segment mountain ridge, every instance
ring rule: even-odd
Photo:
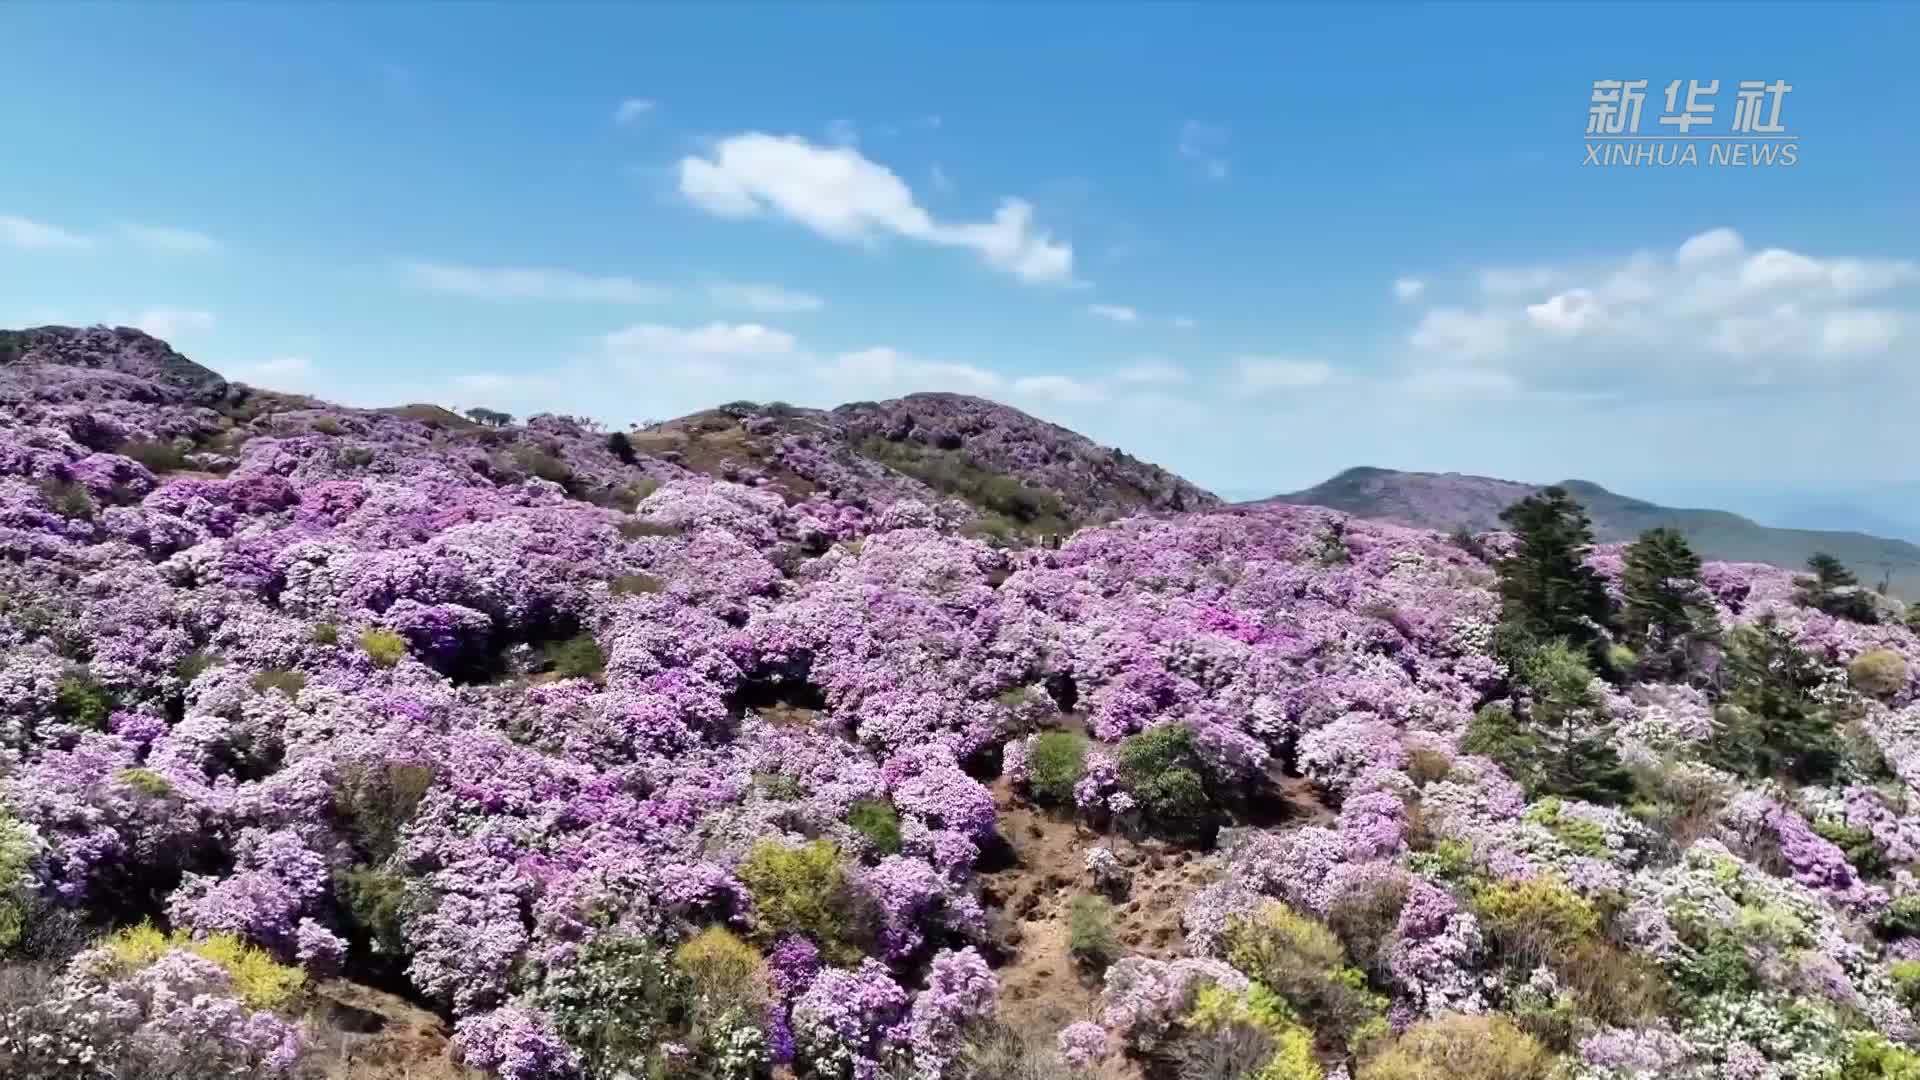
[[[1733,562],[1757,562],[1798,570],[1815,551],[1825,551],[1843,560],[1869,585],[1885,580],[1891,590],[1904,597],[1920,596],[1920,544],[1851,530],[1820,530],[1766,526],[1731,511],[1690,507],[1671,507],[1617,493],[1589,480],[1569,479],[1550,486],[1454,472],[1440,473],[1357,466],[1312,487],[1254,502],[1321,506],[1360,517],[1440,531],[1464,529],[1477,532],[1502,528],[1498,515],[1502,508],[1548,486],[1562,487],[1586,508],[1593,521],[1595,539],[1603,543],[1630,541],[1648,528],[1671,527],[1684,534],[1705,559]]]

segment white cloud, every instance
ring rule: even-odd
[[[1480,273],[1480,287],[1483,292],[1495,296],[1505,296],[1544,293],[1563,280],[1561,271],[1545,267],[1525,268],[1487,268]]]
[[[972,250],[988,264],[1032,283],[1060,283],[1072,281],[1072,248],[1033,226],[1033,207],[1021,199],[1004,199],[990,222],[942,223],[919,205],[910,187],[888,168],[870,160],[851,147],[820,147],[801,137],[748,133],[720,139],[708,157],[690,156],[679,162],[679,189],[684,198],[712,215],[739,220],[771,212],[843,243],[870,243],[890,234],[934,245]]]
[[[1120,323],[1134,323],[1138,321],[1139,317],[1137,310],[1129,306],[1100,304],[1090,304],[1087,308],[1088,312],[1101,318]]]
[[[1920,318],[1920,264],[1911,259],[1815,254],[1778,247],[1752,248],[1737,231],[1718,227],[1687,238],[1673,249],[1513,269],[1487,269],[1476,275],[1484,298],[1476,307],[1436,306],[1425,310],[1407,334],[1411,367],[1445,371],[1441,384],[1458,386],[1465,370],[1484,380],[1511,378],[1529,391],[1585,393],[1629,381],[1650,379],[1709,388],[1715,380],[1752,386],[1801,384],[1859,358],[1887,354],[1909,339]],[[1854,371],[1908,379],[1912,372],[1895,365]]]
[[[308,358],[300,356],[284,356],[256,362],[229,366],[224,369],[226,374],[238,381],[261,388],[273,390],[303,389],[313,371],[313,366]]]
[[[1404,391],[1420,397],[1440,399],[1498,399],[1516,396],[1522,391],[1519,381],[1508,373],[1490,370],[1459,368],[1441,368],[1417,371],[1409,374],[1399,384]]]
[[[130,325],[162,339],[171,339],[177,336],[210,330],[215,324],[215,315],[206,311],[157,307],[144,310],[133,318]]]
[[[1821,350],[1829,355],[1845,355],[1878,353],[1886,351],[1901,334],[1901,318],[1892,312],[1868,310],[1835,311],[1827,317],[1821,331]]]
[[[1339,373],[1329,364],[1322,360],[1248,356],[1238,358],[1235,363],[1240,389],[1254,392],[1287,389],[1305,389],[1329,385],[1341,379]]]
[[[1187,382],[1189,377],[1184,369],[1158,358],[1149,357],[1138,360],[1115,372],[1112,378],[1116,383],[1138,385],[1169,385]]]
[[[1489,312],[1475,312],[1458,308],[1442,307],[1428,310],[1411,335],[1411,344],[1418,350],[1468,357],[1493,355],[1504,351],[1510,336],[1511,316]]]
[[[739,283],[722,282],[709,286],[708,293],[713,302],[724,306],[771,313],[791,313],[815,311],[825,308],[825,301],[816,295],[769,284]]]
[[[661,302],[672,294],[664,287],[623,276],[595,276],[565,269],[541,268],[484,267],[417,261],[404,264],[403,273],[418,286],[437,292],[493,300],[560,300],[625,304]]]
[[[1225,129],[1190,119],[1182,127],[1177,143],[1177,150],[1180,156],[1194,163],[1208,179],[1217,181],[1226,179],[1230,172],[1230,164],[1223,154],[1229,136]]]
[[[1185,316],[1176,316],[1171,319],[1171,323],[1175,328],[1182,329],[1192,329],[1198,324],[1193,318]]]
[[[1395,280],[1392,287],[1395,298],[1403,302],[1409,302],[1417,299],[1423,294],[1426,288],[1426,282],[1420,279],[1411,277],[1403,277]]]
[[[94,244],[91,239],[55,226],[16,216],[0,215],[0,245],[25,250],[75,250],[89,248]]]
[[[979,393],[991,393],[1005,388],[1006,381],[995,373],[972,365],[921,359],[889,347],[874,347],[841,354],[814,369],[818,377],[842,386],[855,385],[883,392],[906,392],[912,390],[939,390]]]
[[[1675,261],[1682,265],[1694,265],[1717,262],[1744,253],[1744,243],[1739,233],[1730,228],[1720,227],[1692,236],[1682,243],[1675,253]]]
[[[1016,378],[1011,385],[1015,395],[1043,399],[1065,404],[1089,403],[1104,400],[1106,395],[1099,387],[1071,377],[1062,375],[1041,375]]]
[[[1596,325],[1604,316],[1592,290],[1576,288],[1556,295],[1544,302],[1527,306],[1526,311],[1529,319],[1535,326],[1552,333],[1569,336],[1576,335]]]
[[[620,102],[614,113],[614,122],[620,126],[631,126],[638,123],[654,112],[657,106],[653,100],[637,98],[629,98]]]
[[[700,327],[682,328],[656,324],[636,324],[606,335],[603,340],[608,349],[628,359],[643,360],[653,357],[735,357],[792,354],[797,344],[794,335],[758,324],[734,324],[715,322]]]
[[[150,251],[183,254],[202,254],[216,251],[219,245],[212,237],[202,232],[177,227],[133,224],[121,224],[118,230],[130,243]]]

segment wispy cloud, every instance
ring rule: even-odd
[[[1112,377],[1117,383],[1137,385],[1173,385],[1187,382],[1190,378],[1185,370],[1165,360],[1153,356],[1139,359],[1115,372]]]
[[[1218,181],[1226,179],[1230,173],[1230,164],[1224,154],[1229,135],[1224,128],[1190,119],[1183,125],[1176,145],[1181,157],[1195,164],[1208,179]]]
[[[769,313],[794,313],[816,311],[826,307],[824,299],[815,295],[770,284],[721,282],[710,285],[707,290],[713,302],[723,306]]]
[[[1395,298],[1403,302],[1409,302],[1417,299],[1426,291],[1426,282],[1422,279],[1411,277],[1402,277],[1395,280],[1392,287]]]
[[[1139,320],[1139,313],[1132,307],[1120,305],[1096,304],[1090,304],[1087,308],[1088,313],[1113,322],[1132,324]]]
[[[436,292],[498,301],[517,300],[552,300],[622,304],[642,304],[662,302],[673,294],[669,288],[623,276],[597,276],[566,269],[546,268],[485,267],[412,260],[402,265],[403,274],[416,286]]]
[[[167,339],[211,330],[216,322],[215,316],[208,311],[165,307],[153,307],[140,312],[132,318],[129,324],[156,337]]]
[[[1324,360],[1281,357],[1243,356],[1235,361],[1238,385],[1243,391],[1256,392],[1291,389],[1304,389],[1325,386],[1340,380],[1340,373]]]
[[[49,251],[56,250],[78,250],[93,247],[92,239],[56,226],[18,216],[0,215],[0,245],[23,250]]]
[[[1072,282],[1073,248],[1035,225],[1032,204],[1017,198],[1004,199],[990,221],[970,223],[941,222],[919,204],[911,188],[890,169],[871,160],[852,147],[819,146],[801,137],[746,133],[718,140],[708,156],[688,156],[679,163],[679,191],[692,205],[721,218],[741,219],[770,214],[788,219],[830,239],[846,243],[871,243],[885,236],[897,236],[936,246],[970,250],[991,266],[1034,284]]]
[[[657,103],[649,99],[635,98],[627,98],[620,102],[614,111],[614,121],[616,125],[624,127],[634,126],[653,114],[657,107]]]
[[[178,227],[125,223],[118,226],[118,233],[134,246],[155,252],[185,254],[205,254],[218,250],[219,244],[214,238],[204,232]]]

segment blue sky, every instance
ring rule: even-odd
[[[1066,424],[1236,496],[1299,488],[1353,463],[1543,480],[1580,476],[1646,497],[1749,506],[1806,491],[1900,515],[1920,484],[1912,448],[1920,333],[1920,143],[1909,134],[1920,97],[1920,8],[1823,5],[1375,6],[914,6],[44,5],[1,6],[0,325],[102,321],[145,325],[230,377],[364,405],[411,401],[576,412],[624,425],[743,397],[822,405],[933,388],[979,392]],[[1720,79],[1716,130],[1727,130],[1737,80],[1787,80],[1782,119],[1800,139],[1794,168],[1592,168],[1581,164],[1593,80],[1649,79],[1641,131],[1654,131],[1667,81]]]

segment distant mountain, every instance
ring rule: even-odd
[[[1798,570],[1815,551],[1829,552],[1851,567],[1867,585],[1887,580],[1894,592],[1906,598],[1920,597],[1920,545],[1855,531],[1768,527],[1727,511],[1667,507],[1612,492],[1590,481],[1570,480],[1561,483],[1589,512],[1600,542],[1629,541],[1646,529],[1663,526],[1680,530],[1704,558],[1727,561],[1759,562]],[[1499,511],[1544,486],[1454,473],[1438,474],[1360,467],[1346,470],[1320,485],[1262,501],[1321,506],[1358,516],[1448,532],[1461,527],[1477,531],[1500,528]]]

